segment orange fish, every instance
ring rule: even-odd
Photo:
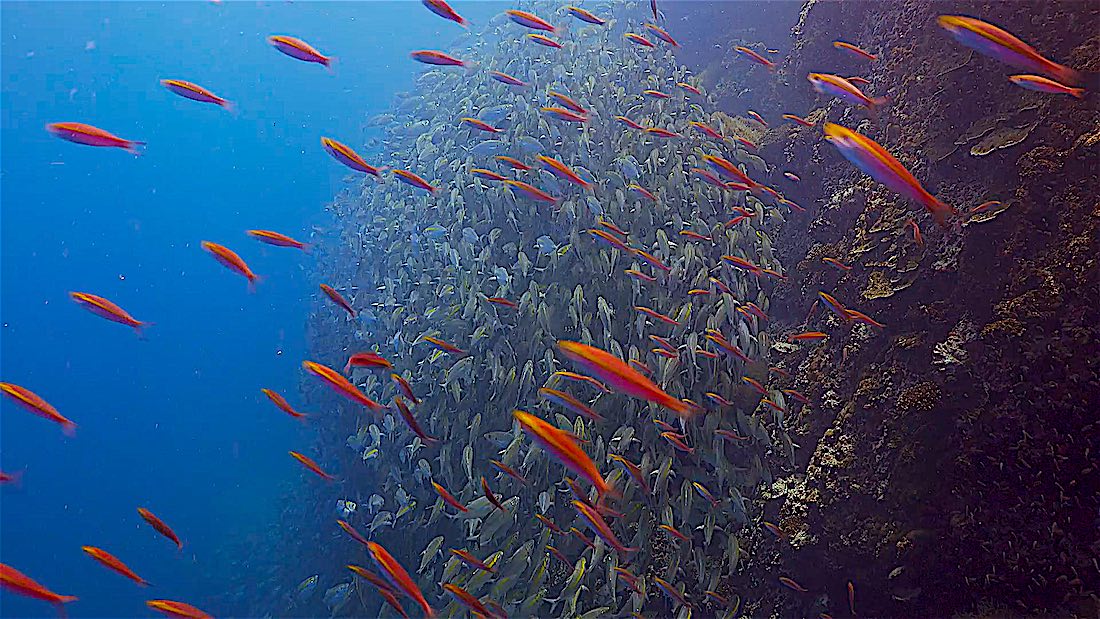
[[[299,249],[307,253],[311,253],[313,247],[309,244],[300,242],[286,235],[276,232],[268,230],[247,230],[246,233],[260,241],[266,244],[282,247],[289,247]]]
[[[428,619],[432,619],[435,615],[434,611],[428,603],[415,583],[406,571],[387,550],[375,542],[368,542],[368,549],[383,575],[395,589],[403,592],[418,603]]]
[[[654,34],[653,35],[665,42],[674,47],[680,47],[679,43],[665,30],[654,24],[647,23],[643,26]]]
[[[559,102],[565,107],[579,114],[586,115],[588,114],[588,110],[582,106],[572,98],[564,94],[552,90],[547,92],[547,95],[553,98]]]
[[[46,128],[48,132],[64,140],[80,144],[99,147],[109,147],[120,148],[135,155],[141,154],[137,146],[145,146],[145,142],[123,139],[104,130],[84,123],[72,122],[49,123]]]
[[[931,213],[938,224],[946,228],[948,216],[955,214],[955,209],[937,199],[924,189],[908,170],[880,145],[866,136],[845,127],[827,122],[824,128],[826,140],[838,148],[843,156],[875,180],[883,184],[892,191],[921,204]]]
[[[158,517],[148,510],[140,507],[137,510],[140,516],[158,532],[163,536],[172,541],[177,545],[178,550],[182,550],[182,543],[174,531]]]
[[[670,267],[649,253],[639,249],[640,250],[634,250],[635,255],[651,266],[666,272],[672,271]]]
[[[626,547],[617,537],[601,514],[586,502],[575,500],[572,503],[575,508],[589,527],[607,543],[612,548],[621,553],[627,553],[636,552],[639,548]]]
[[[597,222],[600,226],[604,227],[621,236],[626,237],[630,234],[612,222],[608,220],[601,217]]]
[[[554,533],[560,534],[564,534],[564,531],[546,516],[542,514],[535,514],[535,517],[549,530]]]
[[[833,96],[847,103],[863,106],[872,111],[876,108],[887,103],[886,97],[872,98],[863,93],[858,87],[843,77],[831,74],[815,73],[810,73],[807,78],[816,92]]]
[[[331,286],[322,283],[319,288],[334,302],[347,312],[354,318],[357,316],[357,312],[345,298]]]
[[[696,121],[691,121],[689,126],[703,133],[708,136],[717,140],[725,140],[725,137],[721,133],[704,123]]]
[[[858,322],[879,328],[885,328],[885,325],[873,319],[864,313],[854,310],[846,309],[847,314],[853,321]]]
[[[636,269],[628,269],[623,272],[634,278],[649,282],[653,282],[657,280],[657,278],[646,274],[641,272]]]
[[[432,485],[435,490],[444,501],[456,509],[462,512],[467,512],[469,509],[460,502],[449,492],[441,485],[433,481]]]
[[[345,566],[357,575],[363,578],[380,590],[384,590],[392,592],[393,590],[390,584],[378,575],[360,566],[350,564]]]
[[[534,439],[548,453],[556,458],[569,469],[583,477],[593,485],[601,497],[609,493],[614,493],[613,489],[605,480],[592,460],[584,453],[577,441],[576,435],[560,429],[535,416],[517,409],[513,414],[520,427]]]
[[[457,13],[445,0],[422,0],[425,7],[437,15],[443,18],[454,22],[465,28],[468,28],[468,21]]]
[[[674,319],[658,312],[650,308],[642,306],[634,306],[635,310],[662,322],[676,326],[680,326],[680,323]]]
[[[787,577],[779,577],[778,579],[781,584],[795,591],[800,592],[807,592],[808,590],[794,580]]]
[[[913,238],[917,245],[923,246],[924,244],[922,236],[918,225],[914,219],[908,219],[907,224],[912,228],[913,234]]]
[[[662,524],[658,527],[673,537],[681,541],[690,541],[690,538],[686,535],[670,525],[666,524]]]
[[[0,586],[16,594],[48,602],[57,606],[60,613],[64,616],[62,604],[77,600],[77,596],[61,595],[53,592],[9,565],[0,563]]]
[[[431,344],[436,348],[449,354],[458,355],[463,355],[467,354],[465,351],[442,340],[441,339],[429,336],[425,336],[421,339]]]
[[[170,91],[178,95],[191,100],[207,103],[212,103],[220,106],[230,111],[234,111],[234,105],[225,99],[216,95],[207,89],[190,82],[182,80],[170,79],[163,79],[159,82]]]
[[[366,407],[375,412],[380,412],[386,408],[364,395],[344,377],[331,368],[312,361],[303,361],[302,366],[309,372],[317,376],[331,388],[339,394]]]
[[[357,353],[350,356],[343,370],[346,373],[350,372],[352,367],[371,368],[369,367],[392,368],[392,363],[391,363],[380,355],[373,352],[366,352],[362,353]]]
[[[1085,88],[1074,88],[1045,77],[1034,75],[1011,75],[1008,80],[1021,87],[1030,90],[1047,93],[1056,94],[1064,94],[1072,96],[1078,99],[1084,99]]]
[[[833,42],[833,46],[838,49],[844,50],[862,58],[873,61],[877,59],[877,56],[866,51],[853,44],[838,40]]]
[[[679,133],[663,128],[651,127],[644,130],[647,134],[654,135],[661,138],[677,138],[682,137]]]
[[[61,425],[64,433],[69,436],[75,435],[76,424],[63,416],[51,405],[32,391],[12,383],[0,382],[0,391],[32,413]]]
[[[567,566],[573,566],[573,563],[559,550],[555,547],[548,544],[546,547],[548,551],[550,551],[552,555],[560,561]]]
[[[321,64],[327,68],[331,69],[332,65],[335,61],[335,58],[324,55],[307,43],[299,39],[290,36],[280,35],[273,35],[268,37],[267,41],[279,51],[289,56],[303,61]]]
[[[540,109],[543,114],[550,117],[568,122],[587,123],[589,118],[586,115],[580,114],[568,109],[560,107],[547,106]],[[533,38],[541,35],[527,35]]]
[[[337,520],[337,524],[351,537],[356,541],[364,545],[364,546],[368,544],[368,540],[357,530],[349,523],[344,520]]]
[[[558,404],[576,413],[595,421],[601,421],[604,419],[601,415],[585,404],[570,394],[557,390],[543,387],[539,389],[538,394],[545,399]]]
[[[776,67],[774,63],[768,60],[752,50],[742,46],[735,47],[735,51],[747,57],[753,61],[766,67],[770,71],[775,71]]]
[[[255,286],[262,278],[256,275],[243,260],[233,251],[222,245],[204,240],[201,243],[202,248],[207,251],[220,263],[232,271],[244,276],[248,281],[249,292],[255,292]]]
[[[287,401],[282,395],[267,388],[261,390],[276,406],[289,415],[294,418],[303,419],[307,417],[307,415],[296,411]]]
[[[680,235],[697,240],[706,241],[710,242],[712,240],[711,237],[703,235],[699,233],[693,231],[687,230],[683,230],[679,232]]]
[[[471,168],[470,173],[479,178],[495,182],[500,182],[506,180],[507,177],[504,176],[487,169],[477,168]]]
[[[495,508],[505,512],[509,511],[500,502],[489,486],[486,478],[482,475],[481,480],[481,485],[483,494]]]
[[[665,432],[660,435],[663,439],[664,438],[678,450],[688,453],[694,453],[694,448],[688,446],[683,440],[683,435],[671,432]]]
[[[342,143],[327,137],[322,137],[321,140],[323,147],[334,159],[346,166],[354,170],[370,174],[381,178],[381,172],[385,169],[372,166],[368,163],[350,147]]]
[[[496,305],[511,308],[515,308],[519,306],[516,303],[502,297],[486,297],[485,300],[487,302]]]
[[[828,257],[824,257],[822,261],[844,271],[849,271],[852,267],[843,263],[839,260],[834,258]]]
[[[650,48],[654,48],[657,46],[648,40],[644,37],[638,34],[634,33],[627,33],[623,36],[637,45]]]
[[[660,389],[650,380],[613,355],[597,348],[576,342],[562,340],[557,343],[560,350],[565,356],[586,369],[614,391],[618,391],[639,399],[650,401],[670,409],[682,416],[690,416],[691,410],[690,406]]]
[[[552,32],[556,32],[556,28],[546,21],[531,13],[519,10],[507,10],[505,12],[512,21],[525,27],[537,30]]]
[[[421,63],[438,66],[454,66],[467,67],[466,62],[443,52],[435,50],[418,50],[410,53],[411,58]]]
[[[149,586],[150,583],[139,576],[135,572],[116,557],[102,549],[90,546],[82,546],[82,550],[107,567],[132,580],[142,586]]]
[[[146,602],[147,606],[164,614],[169,617],[173,617],[183,619],[214,619],[211,615],[191,605],[182,602],[166,600],[150,600]]]
[[[645,129],[645,127],[627,117],[623,116],[615,116],[615,120],[616,120],[634,129],[643,130]]]
[[[323,471],[317,463],[310,458],[300,453],[293,451],[287,452],[312,472],[326,480],[330,481],[335,479],[335,477]]]

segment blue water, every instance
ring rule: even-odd
[[[285,506],[313,482],[287,454],[288,449],[307,451],[314,431],[276,410],[259,391],[267,386],[298,405],[307,313],[318,292],[307,254],[258,244],[243,231],[261,227],[308,239],[312,226],[325,226],[324,206],[339,190],[348,171],[327,156],[318,142],[323,134],[356,146],[363,144],[363,122],[388,107],[393,92],[408,89],[419,70],[406,56],[413,49],[441,47],[462,31],[452,23],[426,18],[421,3],[4,3],[2,10],[2,187],[0,317],[0,379],[33,390],[79,425],[74,439],[5,399],[0,405],[0,469],[25,472],[21,485],[0,489],[0,559],[56,591],[81,597],[66,608],[72,617],[149,615],[145,599],[164,598],[186,601],[218,616],[227,583],[239,578],[241,540],[269,534]],[[82,121],[148,144],[143,156],[67,143],[46,133],[45,124],[62,121]],[[127,328],[93,316],[67,298],[73,290],[103,295],[142,320],[155,321],[143,342]],[[269,34],[292,34],[339,58],[334,72],[281,55],[264,41]],[[264,280],[255,296],[247,293],[244,279],[218,264],[198,246],[205,239],[234,248]],[[180,98],[158,85],[162,77],[193,81],[238,104],[239,114]],[[146,590],[99,565],[81,551],[81,545],[99,546],[116,555],[155,586]],[[181,553],[144,523],[135,510],[147,506],[173,527],[185,543]],[[49,605],[0,593],[0,612],[5,616],[52,614]],[[487,20],[494,7],[477,3],[463,11],[472,20]]]

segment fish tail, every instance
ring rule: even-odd
[[[480,63],[473,61],[468,61],[461,64],[465,70],[465,74],[468,76],[472,75],[478,71],[480,67]]]
[[[77,425],[71,421],[67,421],[62,424],[62,430],[65,435],[69,437],[75,437]]]
[[[1047,70],[1049,74],[1055,77],[1058,82],[1068,86],[1080,83],[1082,79],[1081,73],[1076,70],[1064,65],[1060,65],[1052,62]],[[1083,89],[1071,89],[1071,94],[1079,99],[1083,96],[1073,91],[1079,91],[1083,92]]]
[[[1068,88],[1068,92],[1074,97],[1078,99],[1084,99],[1085,88]]]
[[[218,104],[228,111],[232,116],[237,117],[238,115],[238,110],[237,105],[233,102],[224,100]]]
[[[312,254],[313,250],[313,245],[308,243],[304,243],[303,245],[302,243],[301,249],[304,253],[308,254]]]
[[[143,341],[147,339],[145,333],[144,329],[150,326],[156,325],[155,323],[150,321],[140,321],[132,326],[138,338]]]
[[[262,282],[264,278],[258,275],[254,275],[248,278],[248,290],[250,294],[255,294],[257,290],[257,285]]]
[[[949,218],[954,216],[958,213],[955,208],[933,197],[929,196],[929,200],[925,201],[925,205],[938,225],[942,228],[947,228],[949,227],[947,222]]]
[[[146,142],[142,141],[127,141],[125,147],[124,145],[124,150],[136,156],[141,156],[143,153],[143,149],[146,145]]]
[[[330,74],[335,75],[336,71],[335,69],[335,65],[337,62],[337,58],[331,56],[326,58],[325,58],[322,64],[324,65]]]

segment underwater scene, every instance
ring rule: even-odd
[[[0,617],[481,617],[595,618],[1100,617],[1100,112],[1100,3],[1081,1],[673,1],[669,0],[16,2],[0,1]]]

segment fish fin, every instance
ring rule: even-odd
[[[468,76],[472,75],[478,71],[481,65],[481,63],[473,61],[464,62],[463,67],[465,70],[465,74]]]
[[[67,422],[62,425],[62,430],[65,435],[69,437],[75,437],[77,425],[72,422]]]
[[[22,480],[25,470],[21,470],[10,474],[9,483],[13,484],[17,488],[22,488]]]
[[[308,254],[312,254],[313,250],[313,244],[306,243],[302,245],[301,249],[304,253]]]
[[[232,116],[237,117],[238,115],[238,110],[237,106],[234,102],[228,101],[223,101],[219,105],[229,112]]]
[[[144,341],[147,339],[144,331],[145,327],[153,326],[157,323],[150,321],[140,321],[133,327],[135,332],[140,340]]]
[[[264,278],[255,274],[253,277],[248,279],[248,290],[250,294],[255,294],[257,290],[257,285],[263,282]]]
[[[1084,99],[1085,88],[1070,88],[1068,93],[1078,99]]]
[[[331,75],[336,75],[335,65],[338,59],[331,56],[326,58],[323,64]]]
[[[954,216],[958,213],[955,208],[937,199],[933,198],[924,204],[932,215],[936,223],[942,228],[948,228],[948,218]]]
[[[1068,86],[1079,84],[1084,77],[1081,72],[1064,65],[1052,64],[1048,72],[1055,76],[1058,82]],[[1082,98],[1074,93],[1072,93],[1075,97]]]
[[[141,156],[143,153],[143,149],[146,145],[146,142],[142,141],[129,141],[124,149],[135,156]]]

